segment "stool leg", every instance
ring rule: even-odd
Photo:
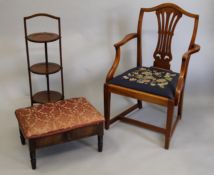
[[[111,92],[109,92],[107,85],[104,85],[104,110],[105,124],[105,128],[108,129],[109,129],[110,123],[110,110],[111,96]]]
[[[26,144],[25,139],[23,135],[21,130],[19,128],[20,138],[22,145],[25,145]]]
[[[103,146],[103,135],[98,135],[98,152],[102,152]]]
[[[30,140],[29,141],[29,148],[31,163],[32,169],[36,169],[36,150],[34,141]]]

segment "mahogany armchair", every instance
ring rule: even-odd
[[[104,105],[105,127],[107,130],[111,124],[119,120],[131,124],[142,127],[161,133],[165,135],[165,149],[168,149],[170,144],[170,140],[178,122],[181,119],[185,84],[189,61],[192,54],[197,52],[200,50],[200,46],[195,43],[199,17],[197,14],[190,13],[176,5],[171,3],[166,3],[150,8],[141,8],[139,17],[137,33],[132,33],[127,35],[119,42],[115,44],[116,54],[114,62],[109,72],[108,72],[104,86]],[[181,65],[180,73],[173,72],[170,68],[170,63],[172,59],[171,44],[176,25],[183,15],[192,18],[194,21],[194,25],[191,39],[188,50],[183,55]],[[142,21],[145,12],[155,12],[157,17],[158,27],[158,40],[156,49],[153,54],[154,62],[152,67],[148,67],[142,66],[142,43],[141,39],[142,33]],[[142,109],[142,101],[156,104],[167,107],[167,116],[165,128],[158,127],[135,119],[128,118],[126,115],[137,108]],[[135,68],[131,69],[120,75],[114,77],[115,73],[120,61],[121,46],[122,46],[132,39],[137,39],[137,65]],[[137,103],[115,117],[110,117],[110,109],[111,93],[113,93],[137,99]],[[175,106],[178,106],[178,110],[175,122],[173,122],[173,112]]]

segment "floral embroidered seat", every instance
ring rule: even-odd
[[[164,97],[173,98],[175,95],[175,90],[177,83],[179,74],[174,72],[162,69],[151,67],[136,67],[134,68],[129,70],[122,74],[117,76],[110,81],[109,83],[132,89],[150,93],[157,95],[163,96]]]
[[[102,153],[103,141],[103,125],[104,119],[100,113],[84,98],[82,97],[80,98],[76,98],[38,105],[30,107],[18,109],[15,112],[18,122],[20,130],[20,138],[23,145],[25,144],[25,139],[28,139],[29,147],[31,162],[32,169],[36,169],[36,150],[41,148],[57,144],[79,139],[86,137],[97,135],[98,137],[98,151]]]

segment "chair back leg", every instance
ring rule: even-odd
[[[142,102],[141,100],[137,100],[139,110],[140,109],[144,108],[143,107]]]

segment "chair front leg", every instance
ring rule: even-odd
[[[166,126],[165,141],[165,149],[169,149],[170,142],[171,136],[172,127],[173,119],[174,103],[173,101],[169,100],[167,108],[167,117]]]
[[[180,120],[182,118],[183,104],[183,102],[184,90],[183,90],[181,95],[179,104],[178,105],[178,114],[177,114]]]
[[[111,96],[111,92],[109,92],[108,87],[105,83],[104,88],[104,110],[105,124],[105,129],[109,129],[110,121],[110,106]]]

